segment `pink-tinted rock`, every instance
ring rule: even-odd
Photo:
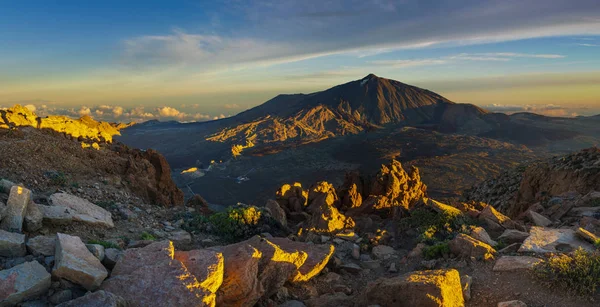
[[[102,282],[107,276],[108,272],[98,259],[89,251],[79,237],[67,235],[68,234],[57,233],[55,255],[55,264],[52,272],[53,276],[66,279],[80,285],[89,290],[93,290],[99,287]]]

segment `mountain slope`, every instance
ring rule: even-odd
[[[396,81],[378,77],[372,74],[364,78],[334,87],[324,91],[311,94],[280,95],[263,104],[222,122],[232,125],[221,129],[205,138],[209,141],[226,142],[246,147],[268,143],[290,141],[311,142],[348,134],[355,134],[388,124],[438,124],[445,122],[446,130],[455,130],[457,126],[465,121],[465,115],[469,118],[478,118],[486,114],[486,111],[472,105],[459,105],[433,92]]]

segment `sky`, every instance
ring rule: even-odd
[[[202,121],[233,115],[264,102],[280,93],[310,93],[364,77],[369,73],[432,90],[455,102],[472,103],[493,111],[508,112],[530,111],[553,116],[591,115],[600,113],[600,3],[596,0],[502,0],[396,0],[306,0],[302,1],[264,0],[102,1],[7,1],[0,0],[0,108],[21,104],[41,114],[89,115],[100,120],[121,121],[167,120]]]

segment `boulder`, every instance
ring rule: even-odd
[[[23,228],[23,221],[25,217],[28,204],[31,202],[31,191],[23,187],[15,185],[11,187],[9,197],[6,204],[7,206],[4,215],[0,224],[0,229],[1,229],[13,232],[22,232]]]
[[[58,278],[63,278],[80,285],[89,290],[93,290],[99,287],[102,282],[107,276],[108,272],[100,262],[87,248],[79,237],[67,235],[68,234],[57,233],[56,241],[55,260],[55,264],[52,273],[52,275]]]
[[[491,238],[487,232],[483,227],[474,227],[471,229],[470,236],[475,239],[485,243],[491,246],[496,246],[497,242],[491,239]]]
[[[18,265],[6,270],[0,271],[0,306],[13,306],[25,300],[34,298],[47,292],[51,285],[51,276],[42,265],[36,261],[32,261]]]
[[[212,249],[223,254],[225,267],[223,283],[217,294],[218,305],[253,306],[261,297],[270,297],[286,282],[296,283],[307,281],[318,274],[328,262],[334,251],[334,247],[330,245],[319,245],[293,241],[286,238],[276,238],[266,239],[256,236],[246,241],[222,247],[213,247]]]
[[[30,232],[34,232],[42,228],[43,215],[38,206],[34,202],[30,202],[26,210],[26,214],[24,220],[24,227],[25,231]]]
[[[271,213],[271,217],[276,220],[279,224],[285,227],[287,227],[287,220],[285,211],[284,211],[276,201],[272,200],[268,200],[265,206],[269,211]]]
[[[197,194],[195,194],[185,203],[186,207],[190,207],[195,209],[195,210],[203,215],[208,216],[214,213],[214,211],[210,208],[209,204],[204,198]]]
[[[461,233],[457,235],[454,239],[450,241],[448,245],[452,253],[458,256],[464,257],[468,258],[473,257],[480,260],[493,260],[496,252],[491,246],[485,243],[475,239],[467,235]]]
[[[9,194],[12,187],[16,185],[16,184],[8,180],[4,179],[0,179],[0,193]]]
[[[488,220],[502,226],[503,227],[509,229],[514,229],[516,226],[514,222],[508,217],[499,212],[490,205],[487,205],[481,212],[479,216],[479,220]]]
[[[26,244],[27,250],[34,255],[52,256],[55,254],[56,244],[56,236],[45,236],[38,236],[31,238],[29,238]]]
[[[348,217],[341,213],[339,211],[335,206],[337,199],[335,192],[328,182],[320,182],[314,187],[313,187],[309,196],[310,203],[307,209],[311,216],[307,223],[305,230],[311,232],[322,234],[334,234],[343,230],[353,228],[355,224],[352,218]]]
[[[65,207],[59,206],[47,206],[43,205],[35,204],[42,215],[43,222],[47,222],[48,224],[55,225],[65,225],[70,224],[73,220],[73,215],[69,209]]]
[[[598,244],[600,241],[600,239],[595,235],[589,231],[580,227],[579,227],[576,232],[578,236],[590,243],[594,244]]]
[[[426,196],[426,186],[421,180],[419,170],[413,166],[409,172],[405,171],[400,162],[393,159],[388,166],[382,164],[381,168],[371,186],[370,195],[381,195],[386,197],[391,200],[390,205],[394,206],[398,206],[409,209]]]
[[[528,210],[527,213],[528,218],[537,226],[546,227],[550,226],[552,223],[552,221],[540,214],[530,210]]]
[[[222,254],[211,250],[194,250],[190,251],[175,251],[174,259],[180,261],[196,278],[201,283],[201,287],[208,290],[212,293],[216,293],[220,286],[222,285],[224,273],[224,259]]]
[[[25,235],[16,233],[8,232],[0,229],[0,256],[5,257],[20,257],[26,255]]]
[[[303,190],[301,184],[296,182],[292,185],[288,184],[284,184],[276,193],[276,200],[280,205],[287,213],[292,212],[301,212],[307,204],[308,200],[308,191]]]
[[[497,239],[502,241],[508,244],[517,243],[521,243],[531,235],[527,232],[523,232],[518,230],[512,229],[506,229]]]
[[[114,248],[108,248],[106,249],[105,250],[105,256],[102,262],[107,268],[112,269],[113,269],[116,264],[121,257],[122,257],[123,253],[121,250]]]
[[[594,246],[578,238],[574,230],[570,229],[552,229],[534,226],[530,230],[530,235],[523,243],[519,249],[520,253],[530,252],[543,254],[550,253],[564,253],[573,251],[580,247],[589,251],[595,250]]]
[[[126,301],[122,298],[109,292],[100,290],[93,293],[89,293],[84,296],[78,298],[58,305],[55,307],[127,307],[129,306]]]
[[[418,271],[412,272],[393,278],[381,278],[368,284],[366,289],[359,299],[359,306],[364,306],[376,304],[383,306],[414,307],[412,306],[429,307],[460,307],[464,306],[464,301],[460,277],[458,271],[453,269],[447,270],[440,270]]]
[[[497,307],[527,307],[527,305],[523,302],[519,300],[514,300],[510,301],[500,302],[497,304]]]
[[[55,206],[64,207],[68,209],[72,215],[74,220],[93,225],[105,226],[110,228],[114,227],[114,222],[113,224],[111,213],[100,207],[84,199],[65,193],[55,193],[50,196],[50,202]]]
[[[105,250],[104,246],[97,244],[86,244],[86,248],[99,260],[101,261],[104,259],[105,255]]]
[[[538,258],[527,256],[501,256],[496,262],[492,270],[497,272],[516,271],[525,271],[531,269],[538,263],[543,260]]]
[[[372,248],[372,252],[373,256],[377,259],[384,260],[386,260],[390,258],[395,254],[395,250],[391,247],[386,245],[377,245]]]
[[[182,262],[174,258],[175,252],[173,243],[169,241],[160,241],[141,248],[134,248],[126,250],[115,266],[110,277],[102,284],[101,289],[123,297],[127,302],[136,306],[215,306],[215,294],[202,286],[206,284],[204,280],[198,280]],[[209,266],[218,265],[218,263],[204,263]]]

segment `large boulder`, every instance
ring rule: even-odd
[[[34,298],[47,292],[51,284],[51,276],[42,265],[35,261],[28,262],[12,267],[11,269],[0,271],[0,306],[13,306],[27,299]]]
[[[89,293],[84,296],[78,298],[58,305],[55,307],[128,307],[129,305],[124,299],[118,296],[106,291],[100,290],[93,293]]]
[[[494,208],[490,205],[488,205],[480,212],[479,219],[499,225],[507,229],[516,229],[516,224],[508,217],[499,212]]]
[[[328,262],[334,250],[333,245],[320,245],[297,242],[284,238],[276,238],[266,239],[256,236],[246,241],[222,247],[214,247],[213,249],[223,253],[225,264],[225,271],[223,283],[217,294],[218,305],[245,306],[254,306],[259,299],[269,297],[277,292],[285,282],[297,283],[307,281],[320,272]]]
[[[9,197],[7,201],[7,207],[5,211],[4,215],[0,224],[0,229],[1,229],[13,232],[22,232],[23,226],[23,221],[25,217],[28,204],[31,202],[31,191],[21,186],[15,186],[17,185],[11,187]]]
[[[265,208],[269,210],[271,217],[281,225],[285,227],[287,226],[287,219],[285,211],[281,208],[281,206],[274,200],[267,200],[267,202],[265,206]]]
[[[292,185],[288,184],[284,184],[276,193],[276,200],[285,211],[286,209],[286,213],[295,212],[301,212],[307,204],[308,200],[308,191],[303,190],[301,184],[296,182]]]
[[[30,202],[27,207],[25,216],[24,221],[24,227],[25,231],[30,232],[34,232],[42,228],[43,224],[42,225],[43,219],[43,215],[38,206],[34,202]]]
[[[175,252],[173,243],[169,241],[160,241],[141,248],[133,248],[126,250],[115,266],[110,277],[102,285],[101,289],[123,297],[126,301],[134,306],[215,306],[215,294],[211,291],[218,282],[198,280],[199,276],[203,276],[199,269],[195,270],[198,276],[194,275],[182,262],[174,258]],[[189,263],[202,264],[208,266],[219,266],[219,257],[211,257],[207,259],[189,259]],[[210,259],[217,261],[212,263],[205,261]],[[209,274],[205,276],[215,276]]]
[[[452,240],[448,244],[451,252],[456,255],[467,258],[474,257],[480,260],[493,260],[496,252],[494,248],[489,245],[485,243],[475,239],[467,235],[460,233]]]
[[[16,233],[8,232],[0,229],[0,256],[5,257],[17,257],[24,256],[26,253],[25,239],[25,235]]]
[[[493,268],[493,271],[503,272],[506,271],[525,271],[531,269],[538,263],[543,260],[538,258],[527,256],[501,256],[496,262]]]
[[[530,230],[530,235],[522,244],[518,251],[521,253],[530,252],[543,254],[550,253],[567,253],[575,250],[580,247],[589,251],[595,250],[594,246],[578,237],[573,229],[553,229],[534,226]]]
[[[55,206],[66,208],[73,216],[73,220],[82,222],[93,225],[98,225],[111,228],[115,226],[112,219],[111,213],[100,207],[84,199],[65,193],[55,193],[50,196],[50,202]]]
[[[498,243],[496,241],[492,240],[488,233],[487,232],[483,227],[474,227],[471,229],[470,236],[475,239],[485,243],[491,246],[496,246]]]
[[[56,239],[55,260],[55,264],[52,273],[52,275],[58,278],[63,278],[80,285],[89,290],[93,290],[99,287],[102,282],[107,276],[108,272],[98,259],[88,250],[86,246],[79,237],[67,235],[68,234],[57,233]]]
[[[518,230],[512,229],[506,229],[498,238],[498,240],[500,240],[508,244],[517,243],[521,243],[531,235],[527,232],[523,232]]]
[[[446,270],[415,271],[393,278],[381,278],[368,284],[366,289],[360,298],[360,306],[375,305],[387,306],[410,307],[416,306],[423,307],[464,307],[464,301],[460,277],[458,271],[453,269]]]
[[[208,290],[212,293],[216,293],[223,281],[224,269],[224,260],[222,254],[211,250],[193,250],[191,251],[175,251],[174,259],[180,261],[196,278],[201,283],[201,287]]]

